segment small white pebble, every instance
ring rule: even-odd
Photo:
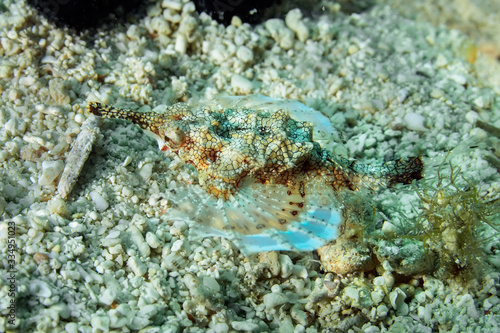
[[[112,304],[116,298],[116,296],[117,296],[115,291],[108,289],[106,289],[101,295],[99,298],[99,301],[103,304],[108,306]]]
[[[385,284],[387,288],[391,289],[393,286],[395,282],[395,278],[393,274],[388,272],[385,272],[383,275],[383,276],[385,280]]]
[[[180,55],[182,55],[186,54],[187,46],[187,41],[184,35],[180,34],[178,34],[176,38],[174,50]]]
[[[384,304],[382,304],[377,307],[377,314],[379,318],[383,318],[386,317],[389,311],[388,307]]]
[[[136,276],[143,276],[147,271],[147,267],[138,257],[134,256],[133,256],[128,259],[127,264],[129,268],[133,271]]]
[[[48,203],[49,212],[52,214],[56,214],[63,217],[70,215],[65,202],[64,200],[63,200],[59,197],[53,197]]]
[[[467,83],[467,79],[464,75],[456,74],[452,74],[451,76],[450,74],[450,79],[451,79],[457,83],[461,85],[465,85]]]
[[[90,321],[91,326],[93,327],[94,331],[100,331],[104,332],[109,331],[110,319],[108,316],[102,315],[94,315]]]
[[[389,298],[392,306],[397,312],[398,313],[404,315],[408,314],[408,305],[403,301],[405,300],[407,296],[400,288],[397,288],[389,294]]]
[[[269,32],[271,36],[282,49],[287,50],[291,49],[294,45],[295,39],[295,33],[291,30],[286,27],[282,19],[274,18],[275,19],[270,19],[265,22],[264,26]]]
[[[4,150],[0,151],[0,162],[3,162],[9,158],[10,154],[8,151]]]
[[[470,111],[465,115],[465,119],[471,124],[475,124],[475,123],[479,117],[478,113],[474,111]]]
[[[9,66],[2,65],[1,67],[0,65],[0,78],[5,79],[10,77],[12,70],[13,69]]]
[[[52,291],[50,287],[46,282],[36,279],[35,279],[29,282],[29,290],[31,295],[38,297],[42,297],[46,298],[51,297],[52,293]]]
[[[292,261],[288,255],[279,255],[279,261],[281,269],[281,276],[284,278],[288,278],[293,272],[293,270],[294,266]]]
[[[297,8],[289,11],[286,16],[285,21],[287,27],[294,31],[299,41],[304,42],[308,39],[309,33],[307,27],[302,20],[302,16],[301,10]]]
[[[277,306],[282,305],[288,302],[287,298],[283,293],[279,292],[275,292],[268,294],[264,295],[263,300],[266,307],[266,309],[271,309]]]
[[[235,15],[235,16],[232,17],[231,21],[231,25],[236,27],[240,27],[242,25],[242,21],[239,17]]]
[[[174,242],[171,248],[172,253],[173,252],[177,252],[181,250],[184,244],[184,241],[182,240],[178,240]]]
[[[239,331],[254,332],[258,331],[260,327],[259,326],[257,323],[252,322],[250,319],[246,321],[233,321],[232,320],[231,325],[235,330]]]
[[[371,292],[371,298],[373,302],[375,305],[379,304],[383,300],[385,296],[385,292],[380,288],[377,288],[377,289]]]
[[[406,114],[403,119],[406,127],[411,130],[418,131],[425,131],[427,130],[424,125],[425,117],[419,114],[411,112],[411,113]]]
[[[157,312],[158,311],[157,306],[153,304],[149,304],[140,308],[139,313],[140,316],[146,317],[150,317],[154,316]]]
[[[123,253],[123,248],[121,244],[117,244],[113,246],[111,246],[108,248],[108,252],[113,255],[117,255]]]
[[[169,0],[164,0],[162,3],[162,7],[164,8],[168,8],[176,11],[180,11],[182,8],[182,3],[177,1]]]
[[[470,134],[471,136],[483,141],[484,140],[486,140],[488,136],[488,133],[484,130],[480,128],[476,127],[470,131]]]
[[[89,195],[91,199],[94,203],[98,211],[102,211],[106,210],[109,206],[109,204],[104,198],[101,194],[95,191],[93,191],[89,193]]]
[[[121,194],[126,198],[130,198],[133,194],[133,192],[131,188],[127,186],[126,186],[122,188]]]
[[[61,160],[53,161],[47,161],[47,160],[42,162],[42,173],[40,177],[39,178],[38,183],[43,186],[52,184],[56,178],[60,175],[63,170],[64,166],[64,164]]]
[[[75,122],[79,124],[82,124],[85,120],[84,116],[81,114],[76,114],[74,118]]]
[[[249,47],[244,46],[240,46],[237,51],[236,54],[236,55],[242,62],[247,63],[251,62],[254,58],[253,51],[248,48]]]
[[[16,118],[10,118],[4,125],[4,129],[13,136],[14,136],[18,135],[16,127]]]
[[[95,221],[99,219],[99,214],[97,212],[93,211],[89,213],[89,217],[93,220]]]
[[[357,52],[358,50],[359,52],[359,49],[357,45],[351,45],[347,48],[347,52],[350,56],[351,55]]]
[[[213,292],[219,292],[220,290],[220,286],[215,278],[206,276],[204,277],[203,278],[203,285],[209,289]]]
[[[448,63],[447,59],[446,58],[443,54],[438,54],[436,58],[436,60],[435,64],[439,67],[443,67],[447,65]]]
[[[409,94],[408,89],[404,88],[402,88],[397,92],[397,96],[398,100],[400,103],[404,102],[407,98]]]
[[[131,156],[127,156],[123,163],[122,164],[123,167],[125,167],[129,165],[133,160]]]
[[[392,223],[388,221],[384,221],[384,222],[381,229],[384,234],[388,236],[393,235],[399,230]]]
[[[15,39],[14,40],[18,38],[18,35],[16,31],[14,30],[9,30],[7,33],[7,37],[11,39]]]
[[[179,236],[183,235],[184,231],[185,230],[187,229],[187,225],[186,222],[182,221],[176,221],[170,228],[170,234],[174,236]]]
[[[231,79],[231,86],[233,90],[237,93],[240,93],[247,94],[251,93],[254,87],[252,82],[244,77],[238,74],[234,74]]]
[[[274,293],[278,293],[282,292],[282,289],[280,285],[275,284],[275,286],[274,284],[271,288],[271,291]]]
[[[434,46],[435,42],[434,36],[431,35],[427,35],[425,38],[428,43],[430,46]]]
[[[493,295],[485,299],[483,303],[483,306],[485,310],[489,310],[492,307],[496,305],[500,302],[500,300],[497,296]]]
[[[23,77],[19,79],[19,84],[20,84],[26,87],[33,85],[36,81],[34,77],[30,76],[26,76],[28,77]]]
[[[439,89],[434,89],[430,92],[430,96],[435,99],[441,99],[439,98],[443,97],[443,92]]]
[[[153,163],[145,163],[147,164],[143,164],[139,170],[139,174],[142,179],[146,182],[149,181],[149,180],[152,175],[153,165]]]
[[[373,279],[373,284],[377,286],[381,286],[385,285],[385,278],[382,276],[378,276]]]
[[[159,240],[156,235],[151,232],[147,232],[146,237],[146,241],[147,243],[150,247],[155,249],[161,246],[161,242]]]

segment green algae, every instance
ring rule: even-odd
[[[488,268],[485,263],[485,254],[482,245],[492,237],[498,238],[500,234],[500,207],[497,198],[489,200],[487,194],[481,193],[478,185],[466,179],[461,174],[460,168],[452,166],[449,161],[450,175],[445,177],[441,172],[446,158],[437,171],[438,181],[433,187],[424,184],[423,189],[419,190],[413,185],[422,203],[421,212],[409,237],[422,241],[426,251],[435,255],[435,269],[433,275],[441,279],[455,279],[464,285],[475,279],[479,280]],[[463,180],[464,186],[458,186],[458,179]]]

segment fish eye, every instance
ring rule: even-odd
[[[180,147],[184,142],[186,137],[185,133],[182,129],[177,126],[168,129],[164,131],[164,135],[165,139],[166,142],[170,142],[173,146],[178,147]]]

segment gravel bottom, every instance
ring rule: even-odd
[[[350,332],[498,332],[500,324],[500,241],[498,236],[500,175],[500,92],[477,67],[488,61],[471,39],[459,32],[406,18],[381,4],[359,14],[346,14],[329,1],[311,3],[308,10],[291,9],[282,19],[270,19],[253,27],[236,19],[226,28],[204,14],[197,14],[191,2],[168,0],[150,4],[146,16],[128,24],[80,35],[52,26],[26,6],[25,1],[5,1],[0,16],[0,246],[0,331],[39,332],[218,332],[241,331],[312,332],[327,331]],[[156,141],[125,121],[89,119],[86,107],[92,101],[144,111],[179,101],[202,105],[218,95],[254,95],[297,100],[323,113],[340,133],[342,150],[349,157],[366,163],[421,155],[426,166],[424,179],[413,186],[399,186],[374,193],[362,193],[345,198],[347,222],[344,233],[331,248],[318,253],[269,252],[245,258],[229,241],[215,237],[202,239],[191,238],[189,223],[164,218],[169,206],[169,189],[199,182],[194,168],[181,162],[173,153],[158,151]],[[65,166],[77,172],[62,177]]]

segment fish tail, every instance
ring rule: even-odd
[[[330,161],[334,163],[337,167],[339,166],[346,171],[347,177],[351,183],[350,189],[358,189],[364,186],[374,189],[382,187],[391,187],[398,183],[408,184],[415,180],[423,179],[423,173],[424,165],[421,156],[416,157],[404,158],[385,162],[380,164],[364,164],[339,157],[333,157]]]

